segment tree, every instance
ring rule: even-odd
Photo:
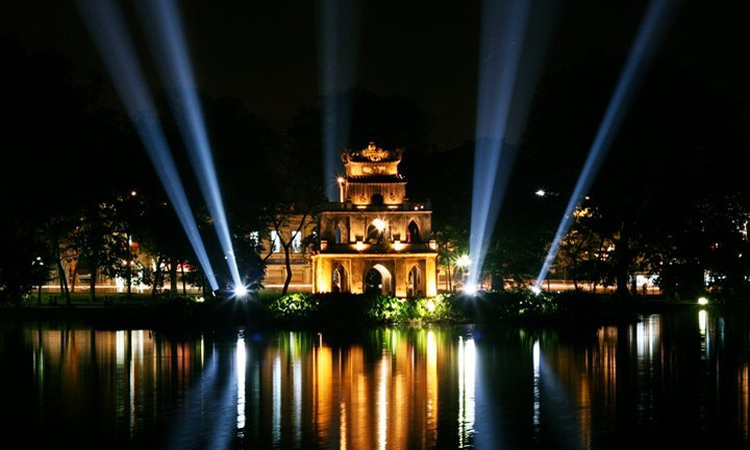
[[[0,254],[0,302],[21,303],[36,285],[40,288],[48,280],[53,259],[47,250],[47,246],[37,228],[29,223],[23,223],[11,216],[6,216],[5,220],[0,221],[0,245],[3,250]]]
[[[124,231],[124,224],[117,219],[115,205],[108,201],[89,205],[81,211],[78,222],[72,234],[71,249],[76,253],[78,262],[86,267],[89,271],[90,291],[91,299],[94,300],[96,296],[96,283],[100,269],[109,276],[122,276],[127,269],[122,269],[123,262],[129,263],[133,258],[130,242],[130,236]]]
[[[301,212],[297,213],[295,209],[296,204],[278,204],[274,210],[268,215],[268,220],[274,232],[269,238],[270,246],[267,256],[264,260],[268,259],[274,251],[275,246],[278,245],[284,254],[284,261],[286,274],[282,290],[282,295],[286,295],[293,276],[291,265],[292,253],[301,253],[304,249],[301,237],[304,229],[313,223],[312,216],[310,208],[304,208]]]
[[[590,205],[584,205],[576,208],[573,215],[573,222],[570,229],[562,242],[556,261],[557,268],[564,273],[566,279],[572,279],[575,289],[579,289],[578,281],[586,281],[592,283],[592,291],[596,292],[596,285],[609,285],[612,280],[613,271],[611,263],[612,257],[611,250],[614,246],[607,236],[603,236],[598,229],[597,224],[600,219],[600,213]]]
[[[665,237],[680,235],[688,219],[685,213],[709,193],[748,192],[746,177],[739,172],[736,156],[747,144],[738,120],[741,116],[734,102],[700,81],[660,63],[650,70],[619,128],[612,130],[613,140],[601,156],[603,162],[598,172],[590,174],[593,183],[586,194],[595,202],[598,215],[592,229],[603,242],[612,242],[611,267],[618,294],[625,299],[632,295],[636,272],[657,269],[644,264],[659,262],[649,253],[666,247]],[[555,74],[540,85],[509,190],[508,206],[523,204],[513,199],[519,192],[535,190],[540,186],[557,193],[565,201],[546,218],[527,222],[543,224],[547,230],[554,230],[562,218],[565,205],[587,157],[616,81],[616,66],[603,59],[594,58],[579,65],[570,63],[567,70]],[[698,264],[698,257],[677,258],[684,268]],[[517,214],[518,220],[527,220],[529,214]],[[689,91],[691,101],[686,104],[683,99]],[[665,256],[676,252],[665,252],[661,262],[666,264]],[[691,243],[681,242],[684,252]],[[662,264],[659,270],[662,275],[666,269]],[[676,260],[669,263],[675,268]]]

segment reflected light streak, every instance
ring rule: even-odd
[[[659,336],[660,330],[659,322],[658,318],[654,316],[650,316],[647,320],[639,322],[636,326],[637,355],[639,359],[644,359],[645,356],[649,362],[653,360],[654,350],[656,340]]]
[[[536,340],[533,345],[533,400],[533,424],[535,433],[540,432],[540,401],[541,397],[540,382],[541,384],[540,370],[541,360],[539,340]]]
[[[85,23],[104,62],[107,70],[156,171],[172,205],[204,271],[211,288],[216,291],[219,287],[207,255],[175,164],[170,152],[150,94],[132,43],[128,38],[122,14],[112,0],[78,0],[77,4]]]
[[[126,341],[125,337],[127,332],[123,330],[118,330],[116,333],[116,357],[117,365],[120,366],[124,365],[125,361],[125,341]]]
[[[617,352],[618,330],[614,325],[600,328],[597,332],[598,345],[600,356],[593,361],[600,361],[600,366],[597,370],[601,370],[601,378],[603,383],[604,393],[604,403],[606,420],[613,420],[616,414],[617,396]]]
[[[318,438],[322,445],[327,446],[330,438],[333,409],[334,405],[333,400],[333,360],[331,348],[322,346],[322,341],[318,346],[313,348],[314,356],[314,377],[313,381],[314,399],[314,415],[316,422]]]
[[[427,429],[431,434],[428,443],[434,445],[437,441],[438,410],[438,379],[437,356],[437,344],[435,334],[432,330],[427,331],[426,353],[427,363],[426,367],[427,385]]]
[[[380,362],[380,370],[377,389],[377,436],[378,448],[381,450],[385,450],[387,442],[387,422],[388,416],[387,412],[388,406],[387,398],[388,386],[388,365],[389,359],[387,353],[384,352]]]
[[[340,409],[339,432],[339,441],[340,439],[339,448],[341,450],[347,450],[347,417],[346,404],[343,400],[340,403]]]
[[[252,435],[257,436],[260,431],[261,415],[260,413],[261,409],[260,395],[261,387],[261,358],[256,358],[252,365],[252,376],[251,381],[252,385],[251,402],[253,408],[252,413]]]
[[[292,365],[293,400],[292,398],[293,410],[293,416],[294,438],[295,447],[299,448],[301,444],[302,422],[302,362],[298,352],[297,354],[293,354]]]
[[[561,357],[547,357],[541,353],[541,346],[537,347],[535,342],[533,353],[534,373],[538,370],[539,392],[539,427],[535,422],[534,427],[535,433],[541,430],[541,407],[544,406],[545,410],[551,413],[545,424],[543,433],[554,437],[559,444],[561,448],[575,448],[584,449],[589,448],[588,437],[591,433],[591,422],[587,418],[590,414],[590,404],[587,400],[589,394],[581,393],[579,389],[585,389],[587,385],[584,379],[587,375],[581,375],[578,368],[571,370],[575,365],[571,356],[562,350]],[[544,402],[541,401],[544,394]]]
[[[637,407],[637,421],[651,422],[654,418],[654,405],[656,401],[654,389],[649,386],[656,376],[656,368],[658,363],[654,355],[654,351],[656,339],[660,337],[659,326],[660,317],[653,315],[646,320],[639,322],[636,326],[636,353],[637,359],[636,364],[638,376],[646,383],[646,386],[641,392],[638,397]]]
[[[572,223],[575,209],[584,198],[595,178],[603,161],[639,86],[649,62],[649,58],[657,44],[668,12],[668,1],[652,0],[648,8],[616,87],[591,147],[587,159],[576,184],[545,260],[533,286],[540,289],[567,233]]]
[[[174,426],[171,431],[168,448],[182,449],[196,446],[196,439],[200,439],[199,443],[203,448],[214,449],[226,449],[234,433],[237,421],[236,414],[237,409],[235,401],[232,376],[237,377],[234,371],[228,374],[230,382],[223,386],[219,377],[219,365],[218,356],[214,351],[209,357],[205,369],[202,374],[200,382],[195,384],[185,396],[186,402],[181,411],[176,417]],[[235,353],[235,361],[239,358],[239,354]],[[206,440],[201,438],[205,436]]]
[[[738,368],[738,384],[737,388],[738,392],[737,398],[738,418],[738,424],[740,435],[743,441],[746,442],[750,439],[750,372],[747,361],[745,362]]]
[[[128,397],[129,425],[129,429],[131,440],[134,435],[135,429],[135,415],[136,417],[135,408],[135,388],[136,384],[135,375],[135,365],[133,359],[133,342],[132,335],[133,331],[132,330],[128,332],[131,344],[128,361],[129,370],[128,373]]]
[[[507,3],[507,11],[503,9],[500,1],[486,0],[482,2],[482,30],[481,37],[475,154],[469,255],[475,267],[469,274],[467,285],[478,284],[490,238],[494,228],[507,184],[512,159],[502,153],[512,153],[505,135],[509,130],[515,88],[531,3],[525,0],[513,0]],[[497,174],[502,159],[503,173]]]
[[[238,403],[234,395],[237,390],[236,386],[232,386],[236,381],[236,373],[230,373],[227,375],[229,382],[225,385],[219,386],[217,380],[215,392],[210,393],[211,400],[216,403],[212,406],[216,408],[217,412],[213,414],[214,420],[208,425],[211,429],[209,444],[207,448],[214,450],[221,450],[229,448],[229,443],[236,434],[237,413]],[[232,379],[232,375],[235,375],[235,380]],[[232,372],[237,370],[236,366]]]
[[[282,387],[281,384],[281,357],[277,354],[273,361],[272,376],[272,440],[274,448],[278,448],[281,437],[281,401],[282,403],[281,392]]]
[[[704,361],[710,357],[710,334],[708,328],[708,311],[701,309],[698,313],[698,318],[699,330],[701,338],[701,357]]]
[[[245,386],[247,357],[247,352],[244,337],[240,335],[237,340],[236,359],[237,401],[237,430],[244,430],[246,421],[246,403]]]
[[[169,102],[186,145],[192,166],[199,181],[200,188],[213,219],[214,226],[230,271],[234,287],[244,286],[236,262],[222,197],[218,182],[210,145],[199,100],[197,96],[190,62],[183,32],[178,15],[177,6],[173,0],[162,0],[158,1],[143,1],[139,3],[148,8],[149,18],[144,20],[144,28],[152,33],[149,41],[152,45],[153,56],[164,85],[173,87],[175,91],[169,98]]]
[[[459,408],[458,415],[458,432],[459,448],[467,448],[474,433],[475,409],[475,385],[476,355],[474,340],[468,338],[465,342],[460,335],[458,347],[458,378],[459,397],[458,404]]]

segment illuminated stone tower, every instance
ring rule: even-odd
[[[326,204],[317,215],[319,236],[317,248],[313,258],[313,292],[340,292],[363,293],[373,291],[400,297],[434,297],[437,293],[437,244],[431,237],[431,212],[429,204],[408,202],[406,195],[406,180],[398,171],[402,151],[383,150],[371,142],[366,148],[359,150],[344,149],[341,153],[347,175],[339,178],[339,202]]]

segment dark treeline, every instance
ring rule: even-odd
[[[104,273],[134,282],[137,271],[152,287],[177,277],[139,266],[131,239],[148,249],[164,267],[194,266],[195,283],[203,284],[199,265],[133,126],[118,107],[105,107],[102,99],[111,94],[104,75],[78,73],[74,63],[54,53],[29,51],[14,36],[2,36],[0,47],[8,62],[0,77],[6,158],[0,201],[0,295],[3,301],[19,302],[53,274],[65,283],[64,268],[73,262],[90,273]],[[749,291],[750,266],[747,261],[748,180],[741,160],[748,143],[741,120],[743,112],[731,97],[715,91],[712,87],[658,64],[648,74],[590,191],[588,201],[579,206],[552,273],[575,281],[615,286],[623,297],[633,296],[635,273],[657,275],[662,290],[672,298],[686,298],[710,291],[727,298],[743,298]],[[525,283],[537,275],[595,134],[618,75],[618,67],[605,58],[595,58],[549,73],[538,85],[522,142],[517,147],[507,191],[484,269],[490,279]],[[312,213],[324,199],[320,109],[315,104],[302,109],[286,124],[272,124],[239,100],[200,94],[239,266],[248,283],[262,283],[264,249],[251,236],[289,213]],[[401,170],[409,180],[408,197],[414,201],[432,200],[433,233],[440,243],[442,263],[451,266],[468,249],[473,163],[473,137],[457,148],[438,148],[430,138],[435,126],[430,114],[406,98],[356,90],[351,93],[353,109],[349,146],[364,147],[370,140],[385,148],[404,148]],[[222,283],[229,281],[211,222],[175,123],[170,117],[164,92],[156,101],[164,106],[163,122],[207,248]],[[542,187],[550,194],[542,198],[533,193]]]

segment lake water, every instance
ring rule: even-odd
[[[528,326],[395,328],[362,330],[355,333],[233,330],[219,333],[171,334],[147,330],[101,330],[71,324],[46,322],[0,323],[0,399],[3,442],[19,442],[2,448],[275,449],[644,449],[747,448],[750,440],[750,323],[746,317],[699,310],[642,316],[637,322],[614,325],[537,328]]]

